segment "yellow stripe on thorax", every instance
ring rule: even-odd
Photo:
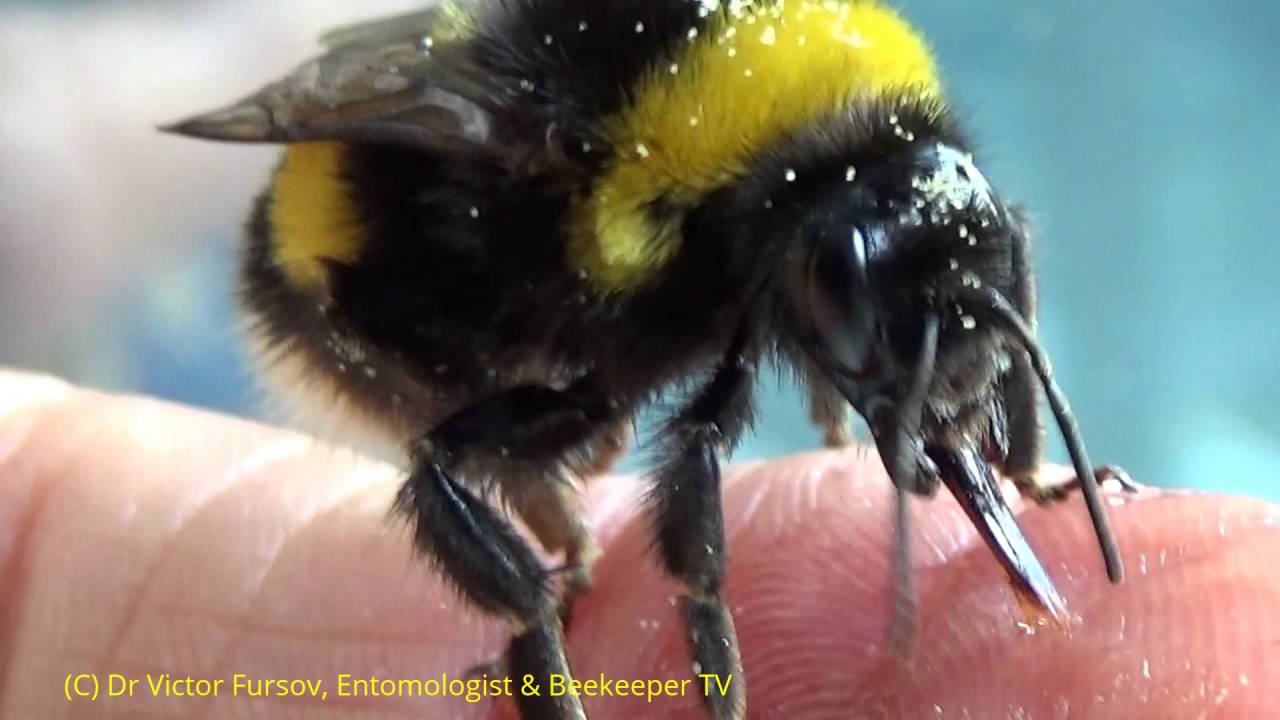
[[[660,197],[686,208],[743,172],[746,163],[760,150],[793,129],[845,107],[858,96],[906,88],[934,98],[941,94],[931,54],[922,39],[891,10],[877,3],[852,0],[732,0],[727,10],[718,10],[706,30],[690,41],[669,66],[654,67],[636,86],[633,105],[605,122],[604,132],[618,150],[616,162],[576,212],[571,233],[574,253],[588,277],[603,291],[623,291],[642,283],[680,249],[679,227],[653,225],[645,212],[646,205]]]
[[[342,177],[344,145],[324,141],[288,145],[273,181],[270,220],[272,232],[272,256],[275,263],[295,286],[305,289],[322,289],[326,275],[320,259],[349,262],[354,260],[365,238],[354,204]]]

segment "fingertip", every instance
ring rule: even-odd
[[[0,367],[0,465],[10,455],[17,444],[16,432],[10,428],[20,416],[27,414],[31,409],[41,407],[68,397],[73,391],[73,387],[64,381],[52,376],[35,374],[4,367]]]
[[[30,373],[7,368],[0,368],[0,428],[6,425],[13,417],[34,407],[38,407],[62,400],[73,394],[75,390],[69,383],[53,376]],[[3,440],[0,440],[0,448],[4,447]],[[4,456],[0,450],[0,461]]]

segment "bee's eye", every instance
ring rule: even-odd
[[[815,240],[809,260],[807,276],[808,311],[814,327],[826,353],[841,370],[855,375],[867,369],[877,337],[876,318],[868,276],[866,238],[863,232],[855,227],[844,226],[831,228],[819,234]]]

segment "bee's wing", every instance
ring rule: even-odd
[[[244,142],[288,142],[323,139],[388,142],[455,152],[500,151],[515,139],[501,136],[496,103],[502,91],[487,74],[476,67],[467,39],[433,39],[437,34],[455,38],[456,32],[442,30],[444,11],[437,7],[413,13],[338,29],[322,38],[329,51],[303,64],[283,78],[232,105],[164,127],[166,131],[208,139]]]
[[[425,9],[400,14],[364,22],[355,23],[335,28],[323,34],[319,41],[328,49],[356,43],[371,44],[381,44],[397,40],[402,41],[415,35],[422,36],[439,26],[443,11],[444,0],[432,0]]]

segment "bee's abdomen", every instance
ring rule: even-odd
[[[240,271],[239,307],[250,350],[273,400],[286,418],[328,439],[387,454],[402,450],[404,440],[419,434],[466,399],[445,386],[424,385],[391,355],[374,346],[341,319],[341,313],[321,284],[302,283],[296,265],[291,273],[278,259],[281,242],[272,219],[275,194],[270,189],[259,198],[250,217]],[[312,261],[323,268],[322,255]]]
[[[367,237],[358,210],[344,176],[348,146],[334,142],[306,142],[287,146],[272,180],[265,218],[269,226],[268,260],[280,270],[284,280],[305,291],[323,292],[326,262],[351,262],[358,256]]]

